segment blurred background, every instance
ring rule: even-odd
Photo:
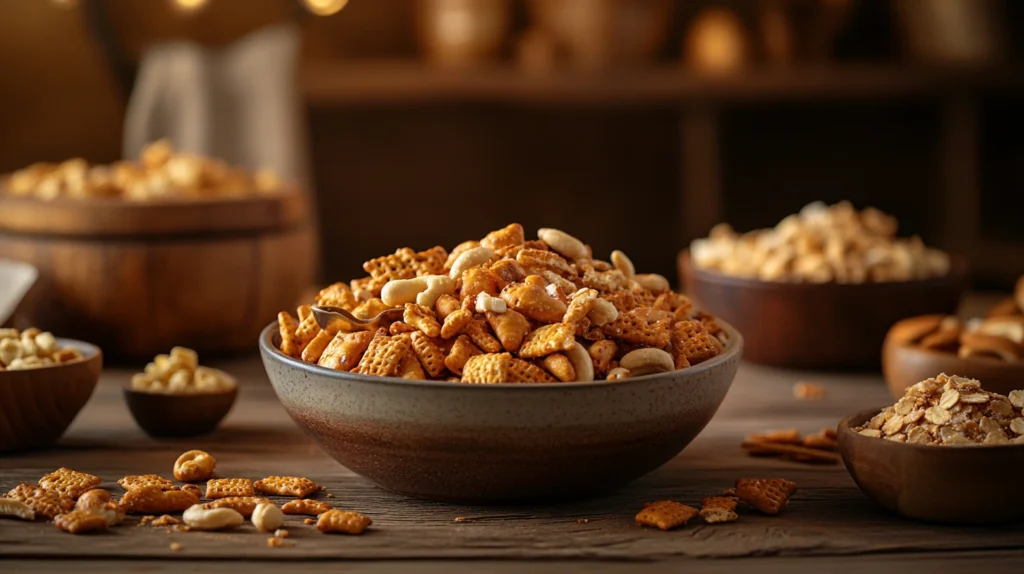
[[[37,162],[82,157],[92,162],[110,162],[137,152],[142,138],[175,137],[176,98],[189,99],[191,81],[216,84],[222,107],[250,109],[258,130],[232,122],[215,128],[282,159],[284,175],[300,179],[318,203],[321,280],[361,277],[360,262],[400,247],[452,246],[518,220],[532,232],[539,226],[560,227],[588,241],[602,257],[617,248],[628,252],[639,269],[675,278],[675,253],[722,220],[742,231],[773,224],[813,200],[873,205],[898,216],[902,233],[970,257],[976,286],[1007,287],[1024,269],[1024,161],[1021,58],[1024,3],[992,0],[202,0],[5,0],[0,3],[0,174]],[[161,58],[169,44],[217,59],[218,67],[168,70]],[[294,114],[295,121],[261,122],[272,114]]]

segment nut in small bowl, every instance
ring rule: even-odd
[[[129,387],[124,389],[125,399],[135,420],[146,433],[154,437],[192,437],[208,434],[214,431],[233,406],[237,396],[237,383],[234,378],[220,370],[200,366],[195,351],[176,346],[169,355],[159,355],[146,367],[145,371],[134,376]]]

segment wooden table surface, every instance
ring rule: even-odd
[[[120,393],[131,372],[108,368],[88,405],[55,449],[0,457],[0,487],[5,491],[22,481],[32,481],[62,465],[99,475],[114,493],[122,492],[115,480],[127,474],[160,473],[170,477],[173,462],[184,449],[205,448],[217,458],[219,475],[259,478],[272,474],[304,475],[326,486],[335,506],[367,513],[375,520],[373,529],[361,537],[327,536],[302,523],[302,517],[288,517],[291,547],[270,548],[250,524],[226,533],[177,533],[161,528],[135,526],[137,516],[105,534],[69,536],[48,523],[0,520],[0,565],[2,572],[54,570],[97,571],[234,570],[243,560],[247,569],[261,571],[287,569],[382,571],[438,571],[461,567],[500,572],[529,568],[533,570],[604,572],[653,567],[651,563],[714,572],[753,566],[760,573],[849,569],[894,572],[907,570],[950,571],[973,567],[992,572],[1024,569],[1024,528],[957,527],[913,522],[885,512],[863,496],[842,466],[814,466],[745,456],[738,446],[745,434],[772,428],[797,428],[807,433],[834,426],[842,416],[891,402],[878,373],[800,373],[743,364],[723,407],[702,434],[676,460],[625,488],[602,498],[562,505],[535,507],[470,507],[420,501],[389,493],[350,473],[320,451],[293,424],[275,398],[257,356],[218,364],[242,380],[239,401],[218,432],[206,438],[158,442],[145,436],[131,418]],[[737,477],[777,477],[795,480],[801,487],[782,516],[768,517],[745,512],[738,523],[710,526],[696,521],[678,531],[664,532],[636,527],[632,518],[645,501],[669,498],[693,505],[733,484]],[[828,397],[816,402],[795,400],[790,387],[799,379],[824,384]],[[173,541],[184,547],[176,553],[169,548]]]

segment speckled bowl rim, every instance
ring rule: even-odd
[[[102,357],[102,351],[98,346],[79,340],[63,338],[57,338],[57,344],[61,347],[65,347],[69,346],[78,349],[82,354],[81,358],[59,364],[31,369],[10,371],[0,371],[0,383],[7,382],[8,377],[4,376],[13,373],[52,373],[54,370],[68,368]]]
[[[299,360],[283,354],[273,343],[273,337],[278,331],[278,325],[276,321],[268,325],[261,333],[259,340],[259,347],[262,355],[268,360],[272,360],[293,369],[304,371],[310,374],[351,382],[370,384],[382,384],[415,387],[459,389],[475,392],[488,392],[507,391],[515,389],[530,392],[541,392],[559,390],[631,385],[661,379],[680,373],[690,376],[710,371],[722,364],[742,357],[743,343],[742,335],[733,327],[720,319],[716,318],[716,322],[728,335],[728,343],[720,354],[709,360],[685,369],[641,376],[614,382],[599,380],[588,382],[570,382],[550,384],[515,384],[473,385],[455,382],[410,380],[392,377],[382,377],[363,375],[331,369]]]
[[[837,434],[837,440],[846,435],[851,442],[851,449],[874,448],[868,441],[882,441],[881,448],[893,448],[910,449],[929,453],[974,451],[980,449],[987,451],[1011,450],[1024,448],[1024,444],[980,445],[956,447],[937,445],[926,445],[889,441],[884,439],[865,436],[861,435],[853,430],[852,425],[855,421],[859,424],[868,420],[879,413],[884,407],[873,409],[865,410],[843,418],[838,425]]]

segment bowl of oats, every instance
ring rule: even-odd
[[[873,208],[858,211],[846,202],[831,206],[815,202],[771,228],[738,234],[725,224],[717,225],[708,238],[697,240],[679,256],[679,273],[687,293],[711,312],[732,323],[747,339],[746,359],[763,364],[798,368],[877,367],[885,334],[897,320],[917,315],[954,312],[966,287],[966,262],[923,244],[919,238],[898,238],[896,219]]]
[[[486,503],[575,498],[607,492],[652,471],[679,453],[708,424],[728,391],[742,355],[743,340],[736,330],[695,307],[687,297],[671,291],[665,277],[637,273],[626,254],[615,251],[607,262],[596,258],[585,243],[563,231],[543,228],[529,241],[521,225],[513,224],[450,250],[436,247],[419,252],[406,248],[363,264],[368,277],[328,287],[294,316],[287,311],[263,331],[259,347],[272,385],[291,419],[342,465],[389,490],[425,499]],[[349,312],[355,319],[335,324],[322,310]]]
[[[838,447],[846,467],[855,481],[867,496],[884,507],[907,517],[927,521],[954,523],[1007,523],[1024,519],[1024,499],[1013,495],[1024,467],[1024,390],[1015,390],[1005,396],[984,389],[978,379],[942,374],[916,383],[892,406],[866,412],[844,419],[838,427]]]
[[[174,347],[169,354],[158,355],[146,367],[142,373],[135,374],[123,392],[130,411],[137,424],[150,436],[158,438],[202,436],[213,432],[227,415],[236,401],[238,390],[238,384],[234,377],[220,370],[200,365],[198,355],[194,350],[182,347]]]
[[[43,448],[51,445],[61,437],[90,398],[97,384],[104,357],[98,347],[84,342],[54,337],[51,333],[31,328],[20,331],[15,329],[0,329],[0,453]]]

